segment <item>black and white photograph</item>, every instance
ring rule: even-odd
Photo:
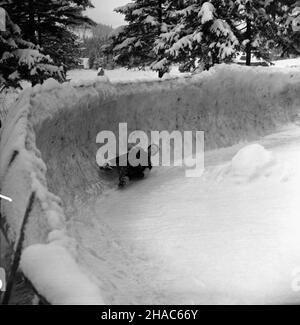
[[[98,306],[97,320],[125,320],[130,323],[139,319],[200,320],[200,305],[300,305],[300,0],[0,0],[0,311],[7,305],[53,305]],[[134,310],[135,306],[149,306],[143,315]],[[115,310],[116,306],[123,306],[122,313]]]

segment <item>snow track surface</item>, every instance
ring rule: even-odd
[[[231,176],[226,172],[230,163],[227,157],[233,157],[244,144],[207,153],[206,174],[201,178],[186,179],[183,170],[176,168],[155,169],[147,179],[132,184],[123,191],[114,191],[88,205],[79,207],[78,214],[68,223],[68,231],[78,240],[80,261],[91,273],[101,288],[107,303],[126,304],[136,303],[151,304],[295,304],[300,302],[299,292],[293,290],[293,285],[299,275],[295,274],[300,265],[300,219],[299,215],[300,161],[300,128],[296,127],[260,140],[260,143],[273,153],[276,163],[267,167],[261,175],[250,180],[241,181]]]
[[[14,205],[1,204],[1,213],[5,217],[9,240],[14,243],[18,236],[18,231],[30,191],[36,190],[38,199],[26,230],[25,250],[21,266],[26,275],[42,295],[52,303],[74,303],[73,296],[80,298],[79,291],[84,287],[89,288],[82,297],[83,303],[202,303],[293,302],[298,299],[290,288],[291,279],[286,276],[298,262],[298,231],[294,214],[297,171],[294,178],[289,176],[292,171],[284,162],[272,165],[265,182],[260,174],[254,180],[241,182],[232,176],[230,161],[240,148],[216,149],[254,140],[276,131],[282,126],[297,120],[300,106],[299,91],[300,74],[293,71],[286,72],[263,68],[256,69],[222,65],[208,72],[188,78],[154,82],[140,82],[112,84],[102,78],[89,82],[59,85],[51,79],[43,86],[37,86],[24,92],[8,116],[1,140],[1,160],[0,171],[1,191],[14,199]],[[186,179],[183,170],[177,168],[155,169],[146,180],[130,184],[124,191],[116,191],[117,176],[100,172],[95,160],[97,151],[96,136],[102,130],[117,131],[119,122],[127,122],[129,130],[205,131],[208,171],[202,179]],[[267,147],[280,147],[279,154],[288,148],[288,163],[297,166],[298,134],[288,132],[284,137],[265,139]],[[87,284],[76,291],[60,289],[65,280],[53,267],[59,256],[71,255],[67,264],[61,261],[60,273],[70,274],[76,289],[76,275]],[[43,276],[38,275],[35,266],[43,260]],[[44,257],[51,251],[48,268]],[[278,191],[267,197],[268,190]]]

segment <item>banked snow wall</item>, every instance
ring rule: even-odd
[[[0,192],[13,198],[13,203],[1,201],[1,225],[11,250],[14,251],[19,238],[25,212],[32,192],[36,195],[25,230],[21,263],[21,269],[40,295],[51,303],[105,303],[102,299],[101,293],[76,262],[76,242],[68,236],[65,229],[66,219],[72,218],[74,201],[92,193],[99,195],[106,189],[115,185],[105,174],[101,174],[95,160],[97,151],[96,136],[102,130],[117,131],[119,122],[128,122],[129,131],[136,130],[204,130],[206,149],[228,146],[243,140],[252,140],[275,130],[280,126],[293,121],[298,117],[300,105],[300,72],[293,71],[279,72],[270,68],[252,68],[222,65],[210,71],[188,78],[160,81],[111,84],[102,79],[82,84],[57,84],[52,80],[47,81],[44,86],[38,86],[24,91],[9,112],[1,137],[0,154]],[[6,260],[8,274],[13,254]],[[63,273],[68,269],[65,279]]]

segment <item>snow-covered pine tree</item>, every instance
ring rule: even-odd
[[[298,56],[300,53],[300,1],[296,1],[294,5],[293,4],[293,9],[291,15],[293,18],[291,23],[293,32],[292,35],[293,44],[294,44],[293,48],[295,49],[295,52]]]
[[[43,39],[43,45],[42,47],[44,52],[48,54],[53,59],[54,63],[58,65],[62,65],[65,71],[76,67],[80,64],[81,50],[82,42],[77,35],[68,29],[62,28],[59,39],[56,35],[44,34]]]
[[[89,59],[90,65],[96,68],[100,66],[100,65],[104,68],[113,67],[111,55],[107,57],[104,51],[107,44],[109,44],[109,35],[113,32],[113,28],[111,26],[99,24],[92,28],[93,37],[83,39],[83,46],[84,50],[82,51],[83,57],[88,57]]]
[[[153,70],[162,69],[167,70],[170,65],[174,63],[178,63],[183,64],[185,70],[191,70],[195,68],[200,61],[206,69],[215,64],[229,60],[234,54],[238,45],[238,41],[233,31],[229,13],[230,6],[227,1],[217,0],[208,1],[190,0],[180,2],[181,6],[169,14],[169,17],[173,18],[174,22],[172,27],[168,26],[168,31],[161,33],[160,37],[156,42],[154,50],[159,58],[151,65]],[[170,0],[169,2],[174,3],[174,1]]]
[[[164,19],[161,24],[160,33],[159,37],[155,40],[154,45],[154,49],[155,59],[150,66],[152,70],[158,71],[160,78],[167,72],[169,72],[170,64],[170,57],[166,50],[168,46],[165,37],[169,36],[171,37],[173,31],[178,24],[180,15],[186,6],[186,0],[168,0],[164,2],[165,8],[165,15]],[[185,59],[188,60],[188,58]]]
[[[174,26],[168,26],[168,31],[161,34],[154,48],[158,59],[151,65],[153,69],[167,69],[173,63],[181,63],[186,71],[194,69],[199,60],[205,69],[217,63],[229,61],[239,52],[246,52],[246,65],[251,65],[251,55],[270,60],[270,51],[282,43],[282,36],[285,30],[285,44],[294,47],[299,42],[293,38],[299,38],[299,34],[293,36],[282,27],[286,25],[287,13],[296,0],[232,0],[228,1],[218,0],[202,1],[198,0],[181,1],[181,8],[172,11],[166,21],[170,22],[170,16],[174,18]],[[176,3],[176,0],[168,0],[169,3]]]
[[[107,51],[113,51],[116,63],[129,68],[137,67],[138,68],[143,68],[150,65],[155,59],[155,54],[153,51],[154,43],[158,36],[160,35],[166,15],[166,8],[165,6],[166,0],[135,0],[135,1],[124,6],[115,9],[115,11],[125,15],[125,20],[129,23],[112,36],[112,42]]]
[[[217,63],[231,61],[237,52],[245,52],[247,65],[251,64],[251,54],[266,60],[270,59],[271,50],[277,47],[294,48],[298,42],[299,34],[292,34],[286,30],[292,28],[291,23],[287,29],[286,22],[291,7],[298,1],[292,0],[212,0],[208,1],[202,0],[172,0],[156,1],[137,0],[116,10],[124,15],[129,24],[114,35],[112,43],[108,50],[114,51],[117,63],[131,67],[142,67],[150,65],[152,69],[158,71],[160,76],[169,70],[170,66],[175,63],[180,64],[183,70],[188,71],[195,69],[199,63],[206,69]]]
[[[280,40],[279,44],[282,49],[282,57],[292,54],[293,55],[300,55],[300,0],[287,0],[285,1],[281,1],[283,4],[282,9],[283,13],[282,18],[283,23],[281,25],[279,30]]]
[[[292,20],[292,26],[293,32],[297,33],[300,32],[300,1],[297,1],[294,5],[294,7],[291,14]]]
[[[283,36],[282,29],[285,25],[287,12],[291,4],[295,0],[232,0],[232,20],[236,26],[237,32],[236,34],[240,42],[241,46],[240,50],[246,52],[246,65],[251,65],[251,56],[254,54],[257,58],[262,58],[268,61],[270,57],[271,50],[278,46],[282,41],[281,37]]]
[[[7,0],[3,2],[3,6],[10,14],[12,19],[22,30],[24,39],[25,39],[43,48],[45,53],[51,55],[56,64],[64,64],[68,68],[77,62],[79,54],[79,49],[80,45],[76,36],[72,31],[72,27],[79,26],[85,24],[92,25],[96,24],[90,19],[83,15],[84,10],[92,5],[91,0]]]
[[[20,87],[21,80],[26,80],[34,84],[41,82],[46,79],[52,77],[58,80],[63,80],[63,76],[62,69],[54,65],[50,57],[41,53],[39,47],[30,42],[24,40],[21,35],[21,30],[18,25],[14,24],[9,15],[5,10],[5,30],[0,31],[0,90],[9,87]]]

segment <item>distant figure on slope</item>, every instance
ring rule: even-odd
[[[115,163],[116,167],[113,167],[108,164],[102,168],[108,170],[112,170],[113,168],[117,168],[119,176],[119,188],[122,188],[128,184],[130,180],[136,180],[144,178],[144,173],[146,169],[152,170],[151,156],[157,154],[158,150],[157,146],[151,144],[146,151],[142,148],[132,147],[128,147],[128,151],[125,155],[117,157]],[[141,160],[147,162],[145,167],[140,164],[137,166],[132,166],[130,163],[129,155],[132,155]],[[120,162],[126,159],[126,166],[120,166]]]
[[[105,72],[103,68],[101,67],[99,67],[97,71],[97,76],[104,76],[105,74]]]

